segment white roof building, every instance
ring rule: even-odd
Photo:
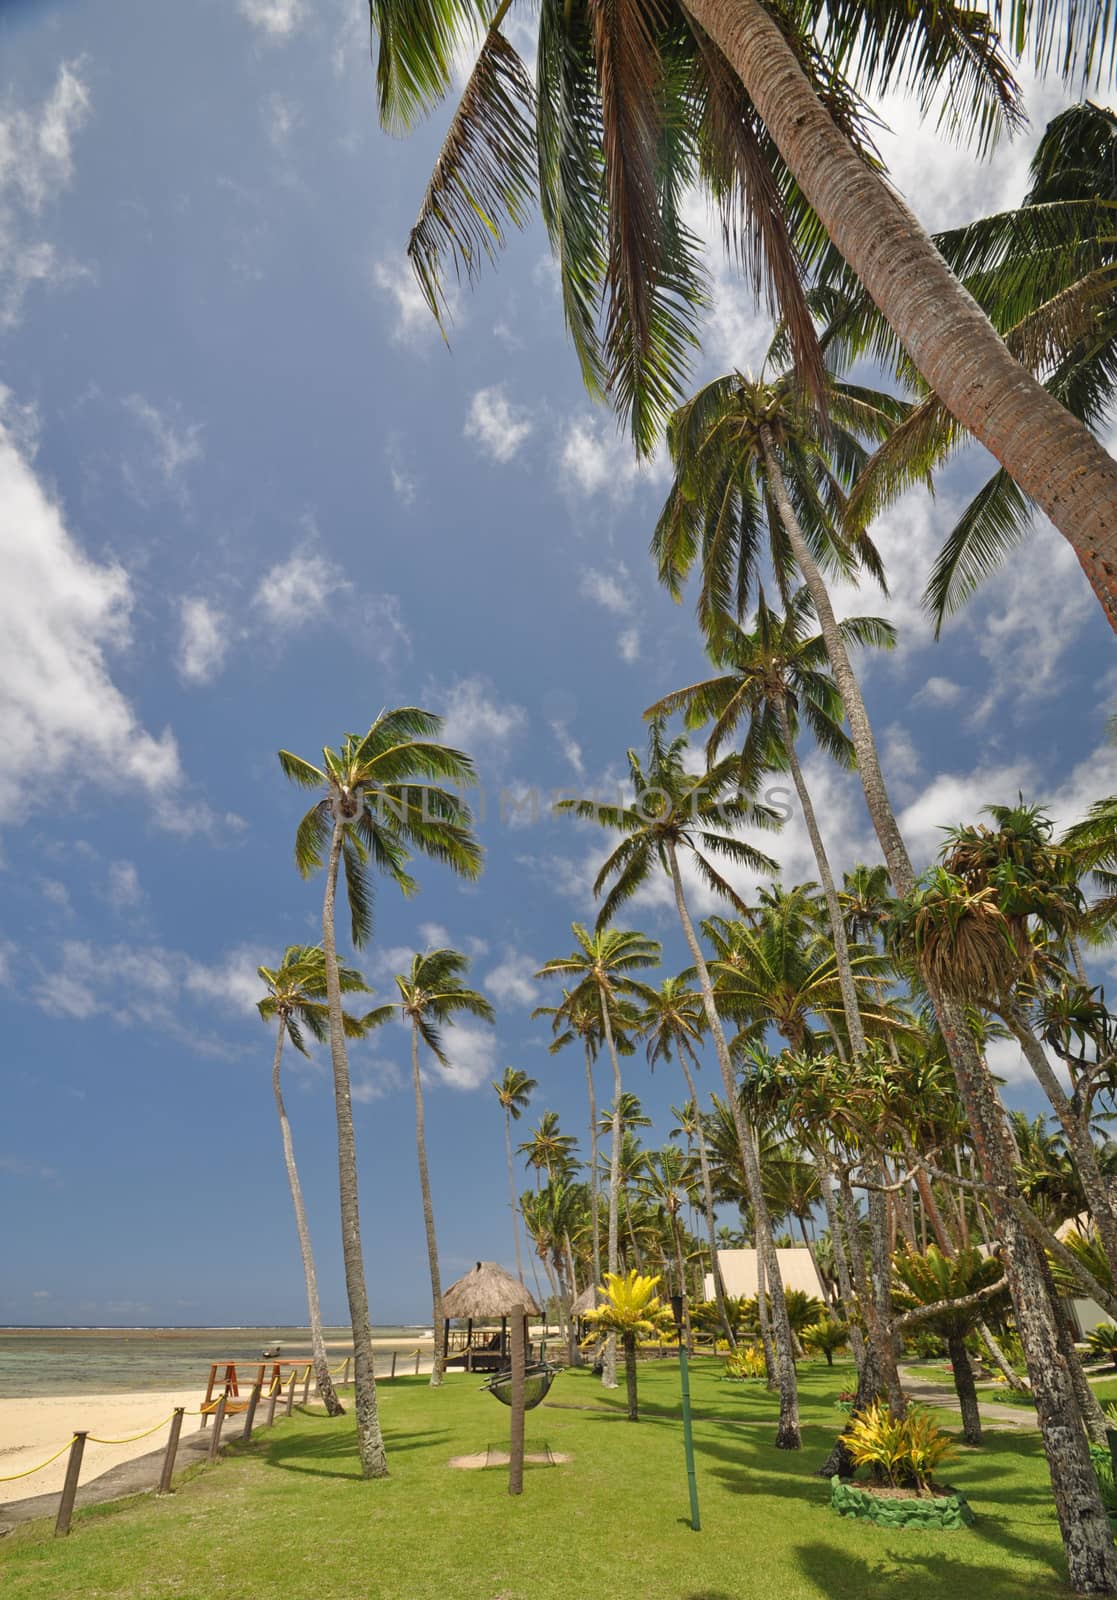
[[[757,1295],[756,1250],[752,1248],[718,1250],[718,1259],[726,1292],[731,1297],[751,1299]],[[776,1253],[785,1289],[796,1289],[825,1301],[826,1296],[809,1251],[803,1248],[778,1249]],[[713,1274],[705,1274],[705,1291],[707,1298],[714,1298]]]

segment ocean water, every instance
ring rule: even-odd
[[[194,1386],[204,1393],[211,1362],[220,1360],[259,1361],[266,1346],[279,1342],[283,1358],[309,1357],[309,1336],[307,1328],[265,1326],[233,1328],[115,1329],[56,1328],[0,1328],[0,1399],[54,1395],[188,1389]],[[391,1340],[399,1355],[399,1371],[407,1371],[406,1359],[413,1356],[417,1339],[430,1333],[430,1326],[388,1326],[372,1328],[373,1338]],[[353,1347],[349,1328],[324,1329],[332,1366],[339,1364]],[[392,1351],[388,1346],[374,1353],[377,1374],[389,1371]]]

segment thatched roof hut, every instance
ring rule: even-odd
[[[541,1316],[541,1308],[524,1284],[494,1262],[478,1262],[475,1267],[443,1292],[443,1314],[446,1319],[492,1320],[508,1318],[517,1306],[523,1307],[530,1316]]]
[[[571,1308],[571,1312],[575,1317],[580,1318],[588,1311],[595,1308],[597,1303],[598,1287],[595,1283],[591,1282],[576,1298]]]

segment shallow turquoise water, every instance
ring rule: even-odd
[[[231,1329],[0,1329],[0,1399],[69,1394],[205,1388],[212,1360],[259,1360],[265,1347],[279,1341],[284,1358],[309,1354],[309,1337],[306,1328],[269,1326]],[[414,1351],[416,1338],[430,1328],[390,1326],[373,1328],[373,1337],[396,1340],[401,1362]],[[348,1328],[325,1329],[332,1365],[342,1362],[352,1342]],[[391,1362],[391,1351],[376,1351],[376,1372],[387,1372]]]

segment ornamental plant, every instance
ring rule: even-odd
[[[954,1452],[953,1443],[925,1408],[911,1407],[904,1418],[893,1418],[886,1404],[877,1401],[855,1413],[842,1437],[855,1466],[868,1466],[876,1482],[886,1482],[891,1487],[913,1488],[920,1497],[931,1497],[934,1470]]]

